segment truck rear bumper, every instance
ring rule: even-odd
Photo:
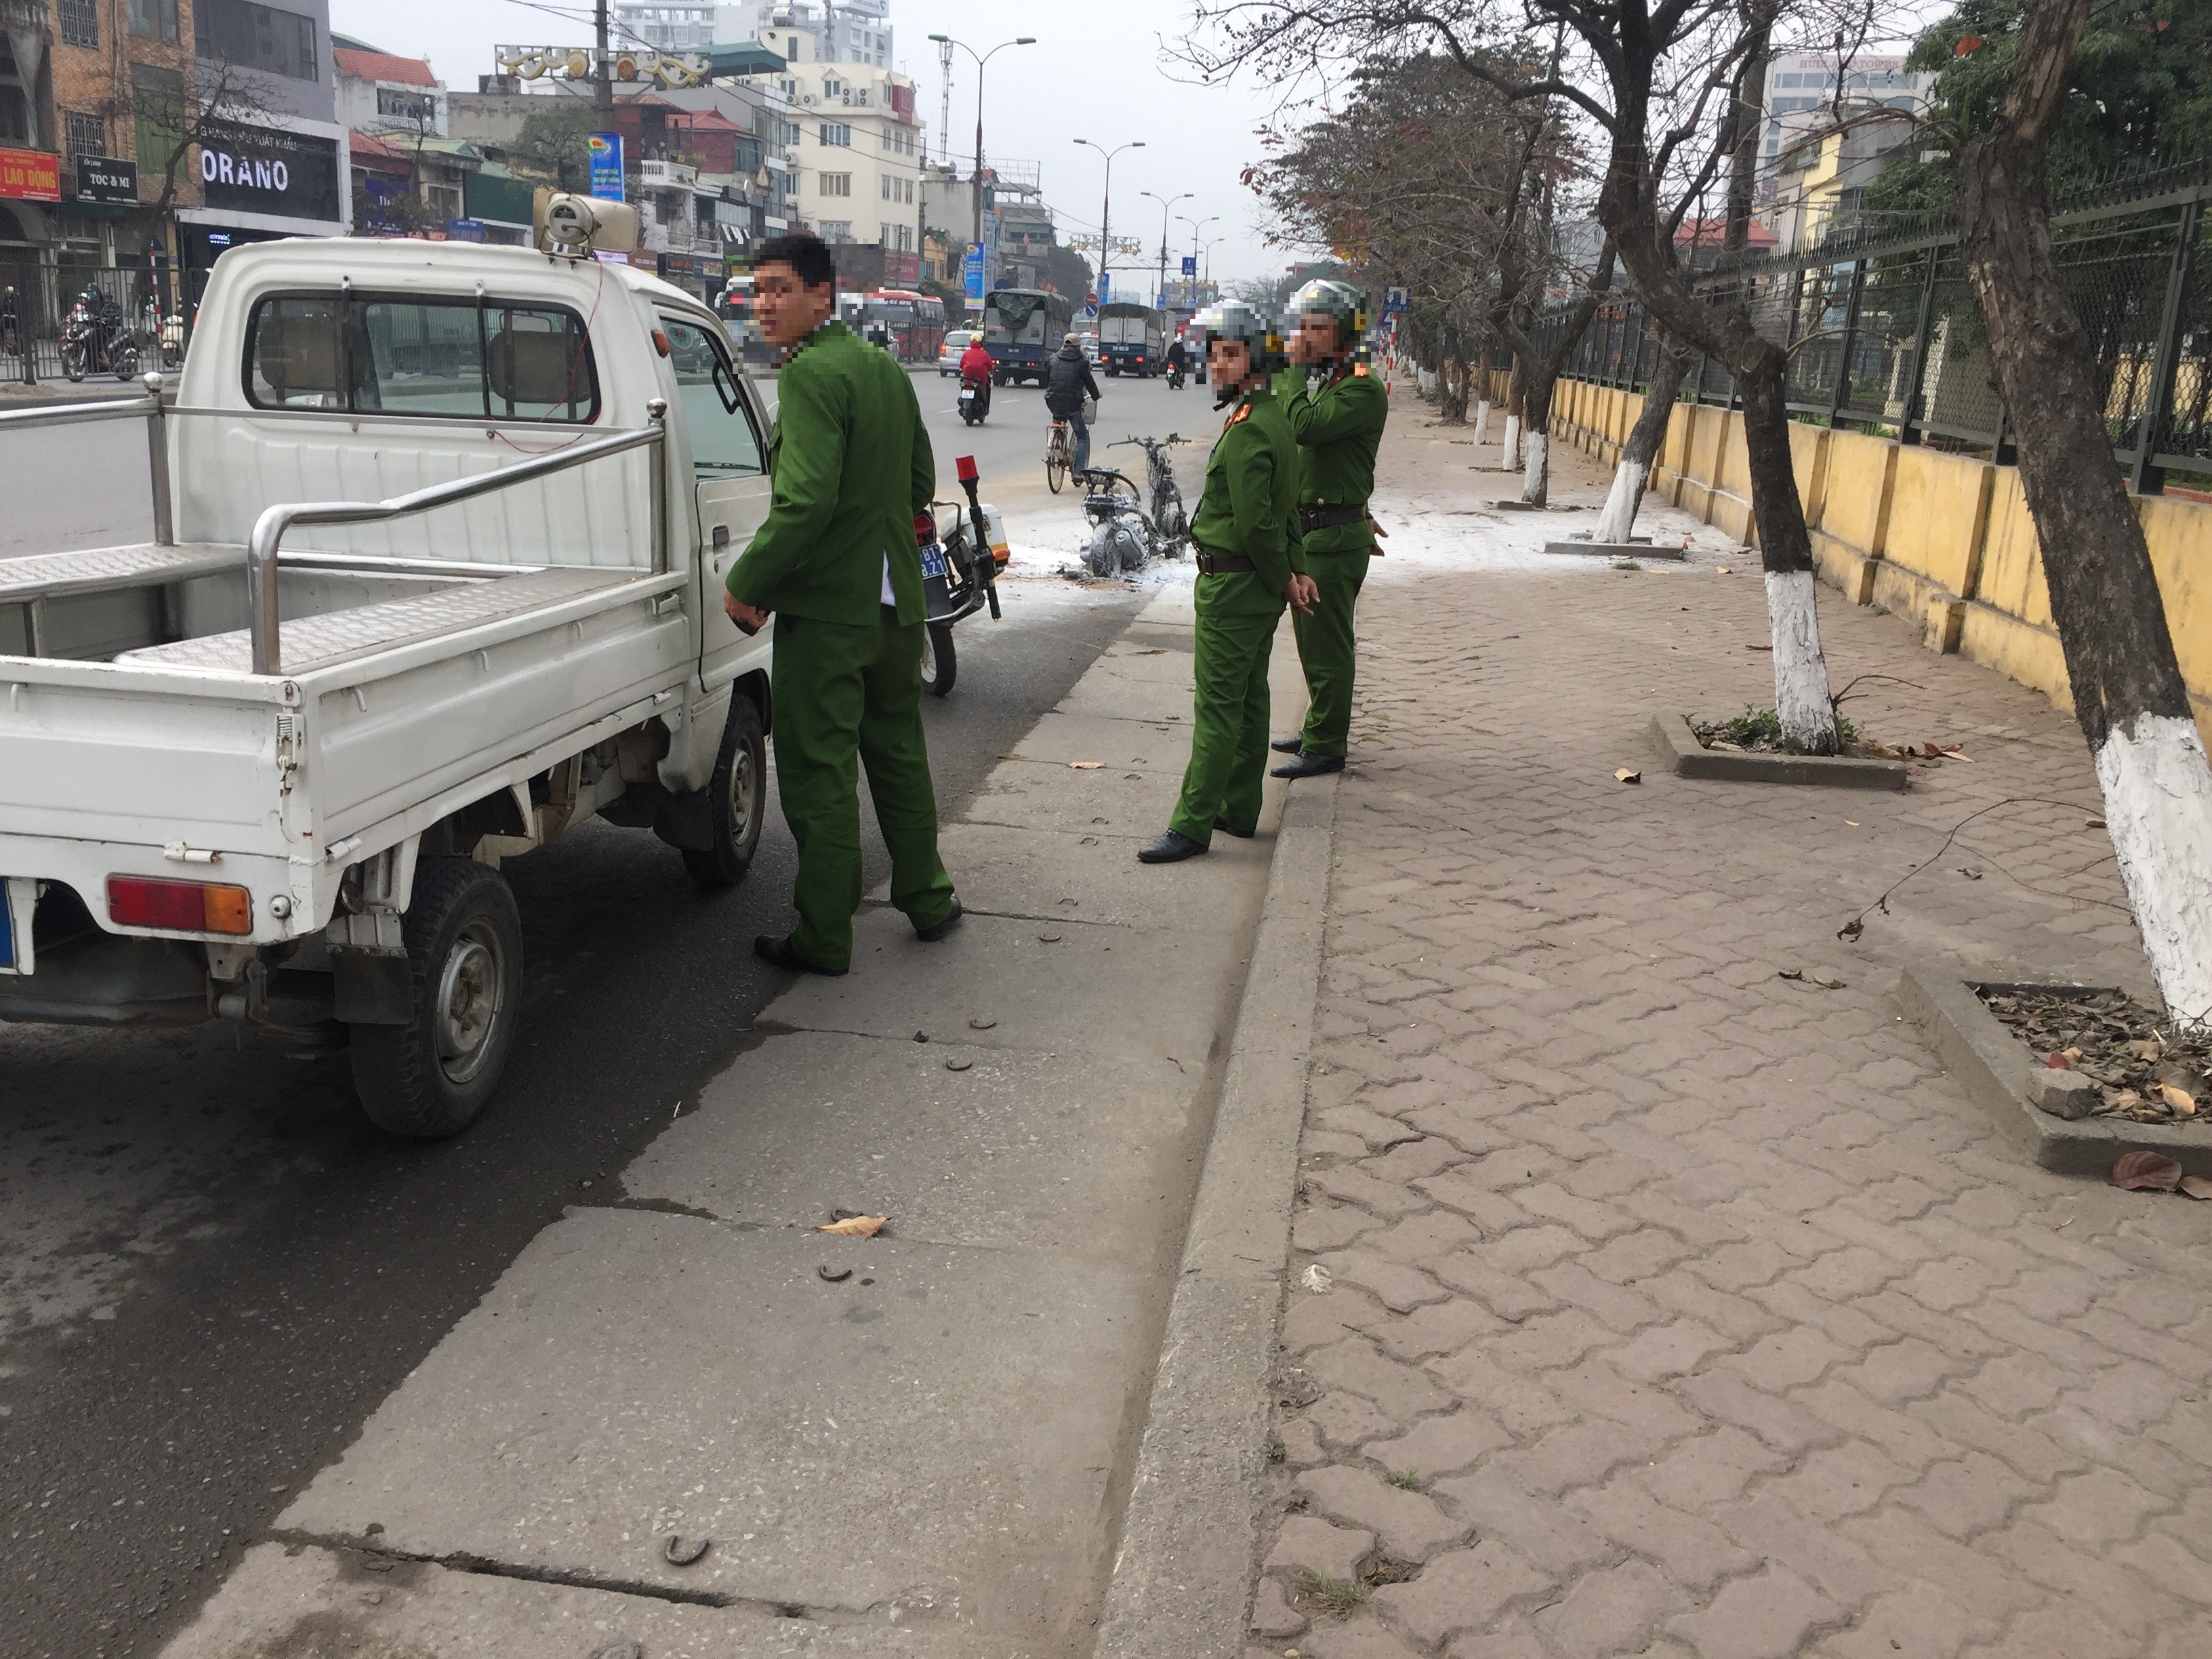
[[[80,934],[73,939],[41,947],[31,975],[0,975],[0,1022],[59,1024],[110,1027],[193,1024],[211,1018],[204,954],[198,946],[175,940],[125,937],[101,933]]]

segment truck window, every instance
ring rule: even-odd
[[[580,319],[563,307],[516,305],[474,298],[427,299],[368,295],[275,295],[258,302],[249,320],[245,390],[254,407],[397,413],[436,417],[587,423],[596,419],[600,401],[587,332]]]
[[[670,340],[669,359],[676,376],[686,428],[691,440],[696,477],[702,480],[761,474],[764,470],[762,445],[729,362],[711,331],[697,325],[663,315],[661,326]]]

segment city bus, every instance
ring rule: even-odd
[[[861,304],[861,319],[855,330],[866,337],[871,325],[880,324],[889,335],[896,355],[904,362],[934,362],[942,348],[945,327],[944,304],[939,298],[913,291],[885,289],[867,293]]]
[[[1030,380],[1043,384],[1048,360],[1057,351],[1071,326],[1073,312],[1071,301],[1061,295],[1041,290],[1000,289],[987,295],[983,314],[982,340],[996,364],[996,376],[1000,385]]]

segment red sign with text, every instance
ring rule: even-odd
[[[58,155],[0,148],[0,197],[54,203],[61,202]]]

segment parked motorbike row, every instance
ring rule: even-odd
[[[112,373],[118,380],[128,381],[137,376],[149,353],[156,353],[164,370],[181,365],[185,345],[181,316],[164,317],[152,300],[148,301],[137,325],[131,323],[119,303],[97,286],[86,289],[64,323],[59,356],[64,374],[72,382],[81,382],[93,373]]]

